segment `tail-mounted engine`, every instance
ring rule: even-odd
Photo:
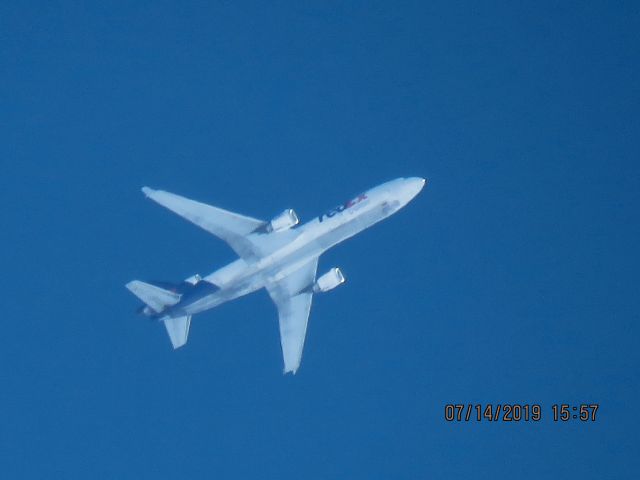
[[[202,279],[202,277],[198,274],[196,274],[192,276],[186,279],[185,278],[185,282],[190,284],[193,285],[197,285]]]
[[[291,228],[299,223],[299,219],[297,215],[293,209],[288,209],[283,212],[277,216],[272,219],[268,224],[266,228],[268,233],[281,231],[290,229]]]
[[[313,290],[315,293],[322,292],[326,292],[331,290],[344,283],[346,279],[339,268],[334,267],[326,273],[317,279],[317,280],[313,286]]]

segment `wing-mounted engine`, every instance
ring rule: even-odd
[[[334,267],[324,274],[318,278],[313,286],[313,291],[316,293],[323,292],[327,292],[335,288],[345,282],[345,278],[340,269],[336,267]]]
[[[276,232],[287,230],[293,227],[299,223],[299,219],[297,215],[293,209],[286,209],[285,211],[275,217],[267,224],[266,229],[267,233]]]

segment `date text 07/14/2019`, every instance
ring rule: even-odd
[[[446,404],[444,410],[444,419],[449,422],[467,422],[471,421],[508,422],[530,421],[537,422],[543,419],[543,407],[539,404]],[[584,422],[595,422],[599,404],[552,404],[551,409],[551,417],[554,422],[567,422],[573,420]]]

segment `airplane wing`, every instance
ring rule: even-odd
[[[242,258],[248,260],[254,260],[263,254],[255,235],[249,235],[267,223],[263,221],[238,214],[176,195],[162,190],[154,190],[148,187],[143,187],[142,191],[147,197],[228,243],[233,250]]]
[[[300,365],[306,333],[313,293],[310,288],[315,280],[318,258],[315,258],[299,269],[282,279],[267,285],[266,288],[278,309],[279,317],[279,325],[284,365],[284,373],[291,372],[295,374]]]

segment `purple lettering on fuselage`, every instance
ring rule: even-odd
[[[319,216],[319,222],[323,222],[325,217],[330,218],[343,211],[350,208],[368,198],[365,194],[361,194],[355,198],[348,201],[344,204],[337,207]]]

